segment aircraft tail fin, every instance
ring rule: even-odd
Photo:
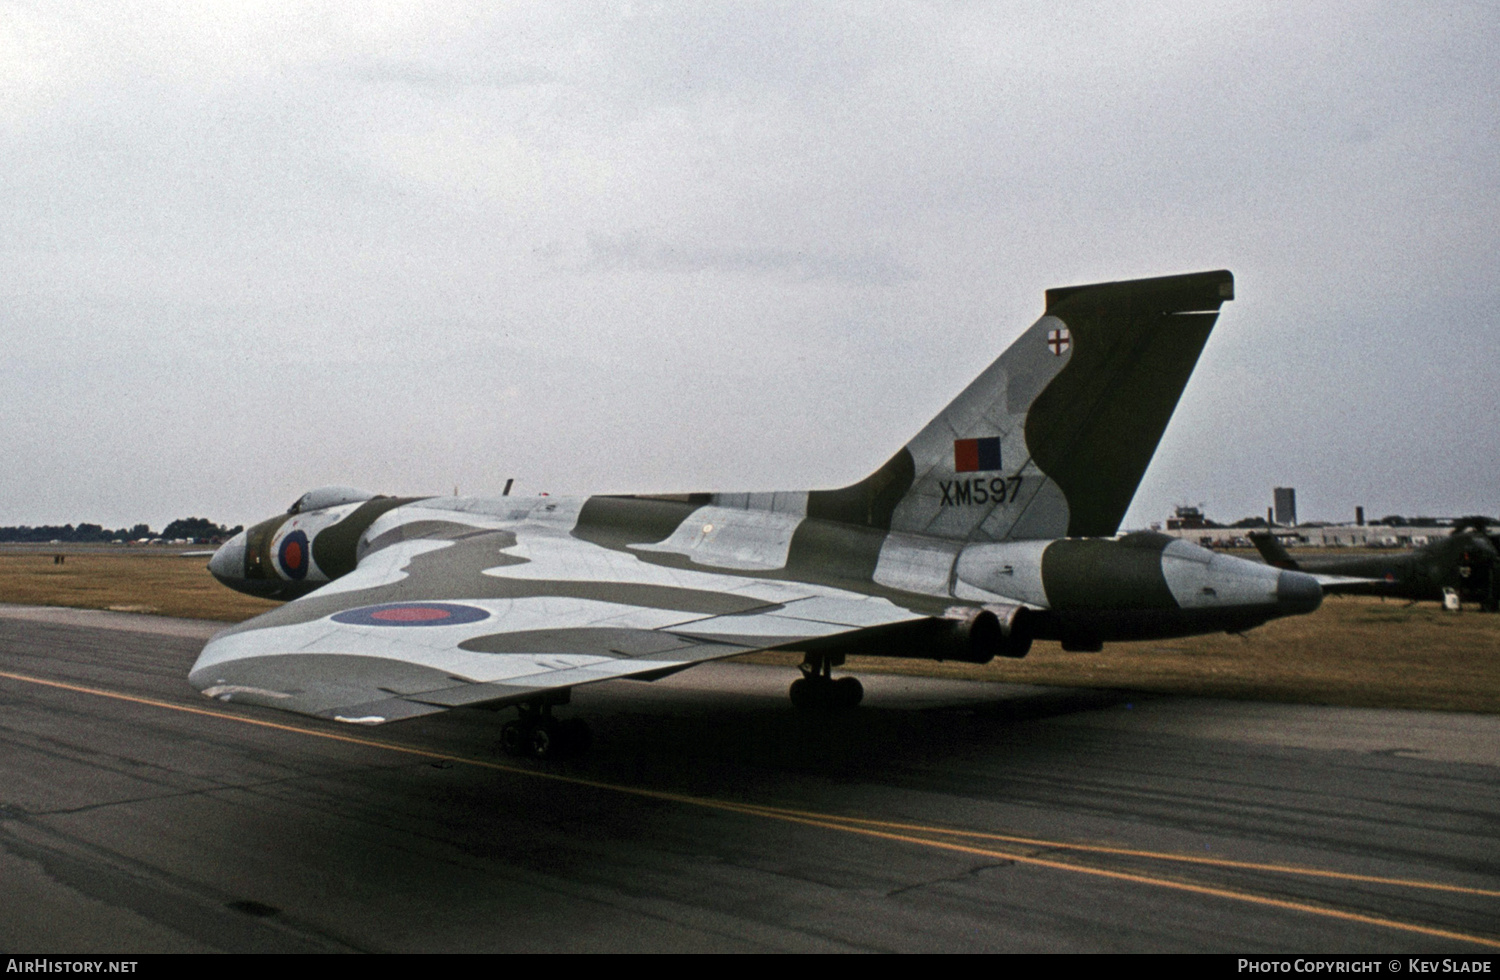
[[[963,540],[995,541],[1073,536],[1107,536],[1115,534],[1225,301],[1233,299],[1233,276],[1223,270],[1158,278],[1048,289],[1044,315],[911,441],[874,474],[847,488],[809,493],[807,516]]]
[[[1267,565],[1288,570],[1299,570],[1299,565],[1289,554],[1283,545],[1270,532],[1253,532],[1248,536]]]

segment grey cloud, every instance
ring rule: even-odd
[[[846,483],[884,460],[1040,312],[1042,289],[1071,283],[1228,266],[1240,283],[1128,519],[1144,524],[1181,500],[1207,500],[1216,518],[1262,512],[1270,486],[1295,479],[1307,513],[1499,510],[1492,455],[1461,442],[1497,422],[1500,188],[1498,13],[1489,5],[1308,4],[1293,8],[1007,4],[637,4],[269,6],[197,14],[102,3],[34,10],[12,22],[19,54],[0,63],[0,342],[6,343],[0,422],[16,447],[0,480],[0,523],[165,521],[191,511],[235,524],[325,481],[404,490],[500,485],[512,474],[542,490],[765,489]],[[190,464],[159,466],[162,446]],[[1445,419],[1462,434],[1432,438]]]
[[[918,277],[916,272],[887,253],[871,250],[840,254],[820,253],[788,248],[741,246],[714,246],[677,244],[629,234],[615,237],[590,237],[586,257],[577,271],[586,272],[632,269],[648,272],[695,273],[708,271],[771,277],[805,282],[831,280],[853,285],[888,285],[909,282]]]

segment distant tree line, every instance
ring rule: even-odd
[[[80,524],[0,527],[0,543],[89,543],[162,539],[167,540],[185,539],[200,543],[211,543],[225,540],[241,530],[241,526],[228,528],[197,516],[172,521],[160,532],[153,531],[147,524],[137,524],[130,528],[107,529],[98,524],[84,523]]]

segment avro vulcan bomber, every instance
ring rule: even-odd
[[[217,635],[204,649],[189,678],[206,695],[360,724],[378,724],[460,707],[517,706],[521,716],[504,727],[502,740],[510,751],[545,758],[580,747],[588,730],[551,714],[575,686],[619,678],[656,679],[706,661],[767,648],[801,651],[805,657],[790,698],[807,709],[853,706],[863,695],[857,678],[832,676],[849,654],[973,662],[1025,655],[1035,639],[1058,640],[1068,650],[1099,650],[1104,643],[1250,629],[1273,618],[1317,609],[1323,592],[1313,576],[1229,557],[1155,533],[1115,534],[1224,303],[1233,298],[1233,276],[1217,271],[1047,290],[1045,314],[893,457],[860,482],[834,490],[581,497],[388,497],[333,486],[304,494],[287,513],[256,524],[223,546],[208,566],[220,582],[249,593],[292,601]]]

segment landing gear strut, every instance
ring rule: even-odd
[[[560,759],[582,754],[590,745],[592,736],[589,727],[580,719],[557,720],[551,715],[553,703],[567,703],[563,701],[519,704],[520,718],[503,724],[500,735],[500,747],[509,755],[547,761]]]
[[[808,653],[800,668],[803,676],[791,684],[789,694],[793,705],[803,710],[837,710],[854,708],[863,698],[863,686],[857,678],[847,676],[836,679],[831,677],[831,667],[843,664],[843,657],[834,655],[816,655]]]

